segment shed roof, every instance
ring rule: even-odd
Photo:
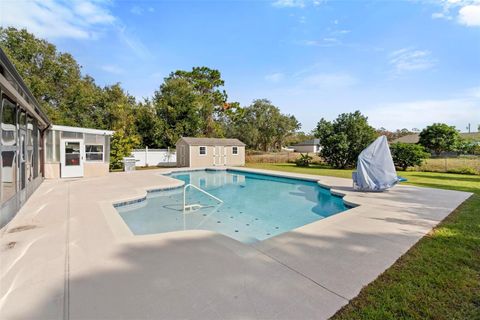
[[[309,139],[311,140],[307,140],[294,145],[295,146],[304,146],[319,145],[320,143],[320,139]]]
[[[177,141],[177,145],[180,141],[182,141],[191,146],[245,146],[245,143],[237,139],[217,138],[200,138],[186,137],[182,137]]]

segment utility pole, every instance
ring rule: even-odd
[[[466,127],[468,131],[469,134],[471,131],[471,124],[469,123],[467,127]]]

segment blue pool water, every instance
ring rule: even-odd
[[[203,171],[176,172],[169,176],[202,188],[223,201],[223,204],[217,201],[195,189],[189,188],[186,193],[187,204],[200,204],[201,208],[183,213],[183,188],[149,193],[146,201],[135,204],[118,207],[117,210],[132,232],[136,235],[159,233],[173,231],[198,229],[215,231],[246,243],[251,243],[263,240],[343,211],[347,209],[341,198],[331,195],[328,189],[322,188],[315,182],[236,171]]]

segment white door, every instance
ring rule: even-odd
[[[222,146],[215,146],[214,149],[214,165],[216,166],[220,166],[224,165],[224,147]]]
[[[83,140],[75,139],[62,139],[60,143],[61,170],[61,178],[70,177],[83,177],[84,173],[84,160],[85,150]]]

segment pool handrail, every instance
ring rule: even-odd
[[[211,197],[221,203],[223,203],[223,201],[206,191],[192,184],[188,184],[184,186],[183,191],[183,214],[188,206],[191,210],[191,208],[196,205],[199,206],[201,205],[196,204],[188,205],[187,207],[186,202],[186,191],[188,187],[192,187],[205,194]]]

